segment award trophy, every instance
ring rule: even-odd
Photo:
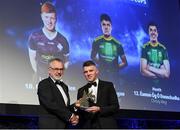
[[[92,94],[92,91],[88,93],[87,94],[84,90],[82,98],[79,100],[80,104],[80,109],[83,110],[88,109],[86,108],[90,107],[91,104],[94,103],[95,97],[96,96]]]

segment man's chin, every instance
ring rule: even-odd
[[[110,35],[110,33],[104,33],[104,36],[109,37]]]
[[[93,82],[95,80],[91,79],[88,79],[88,82]]]
[[[49,32],[50,31],[53,32],[54,30],[54,28],[53,27],[49,27],[47,28]]]
[[[55,77],[55,80],[61,80],[63,78],[61,77]]]

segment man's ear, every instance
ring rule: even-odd
[[[99,71],[96,67],[96,73],[98,76],[99,72]]]
[[[50,66],[48,69],[48,75],[50,72]]]

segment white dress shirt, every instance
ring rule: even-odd
[[[88,93],[93,92],[91,93],[95,96],[94,103],[98,102],[97,101],[97,99],[98,87],[99,79],[97,79],[93,82],[96,82],[97,86],[92,85],[89,89],[88,91],[90,92]]]
[[[67,107],[68,99],[68,98],[62,87],[58,84],[56,84],[56,85],[61,93],[63,97],[64,101]],[[56,81],[52,78],[51,78],[55,84]],[[62,81],[64,80],[59,80]]]

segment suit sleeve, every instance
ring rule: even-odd
[[[77,96],[77,100],[81,98],[82,98],[83,94],[83,89],[79,89],[78,92]]]
[[[110,83],[107,88],[106,94],[107,98],[107,100],[103,102],[105,103],[101,105],[100,106],[101,109],[100,114],[102,116],[107,116],[115,114],[117,111],[118,113],[119,107],[118,99],[116,93],[116,92],[112,83]]]
[[[68,108],[68,107],[64,105],[63,99],[56,99],[56,97],[55,97],[52,89],[48,82],[46,83],[39,82],[41,83],[38,86],[38,95],[40,103],[40,105],[41,105],[50,113],[67,122],[68,122],[72,114]],[[62,100],[62,102],[59,101]]]

